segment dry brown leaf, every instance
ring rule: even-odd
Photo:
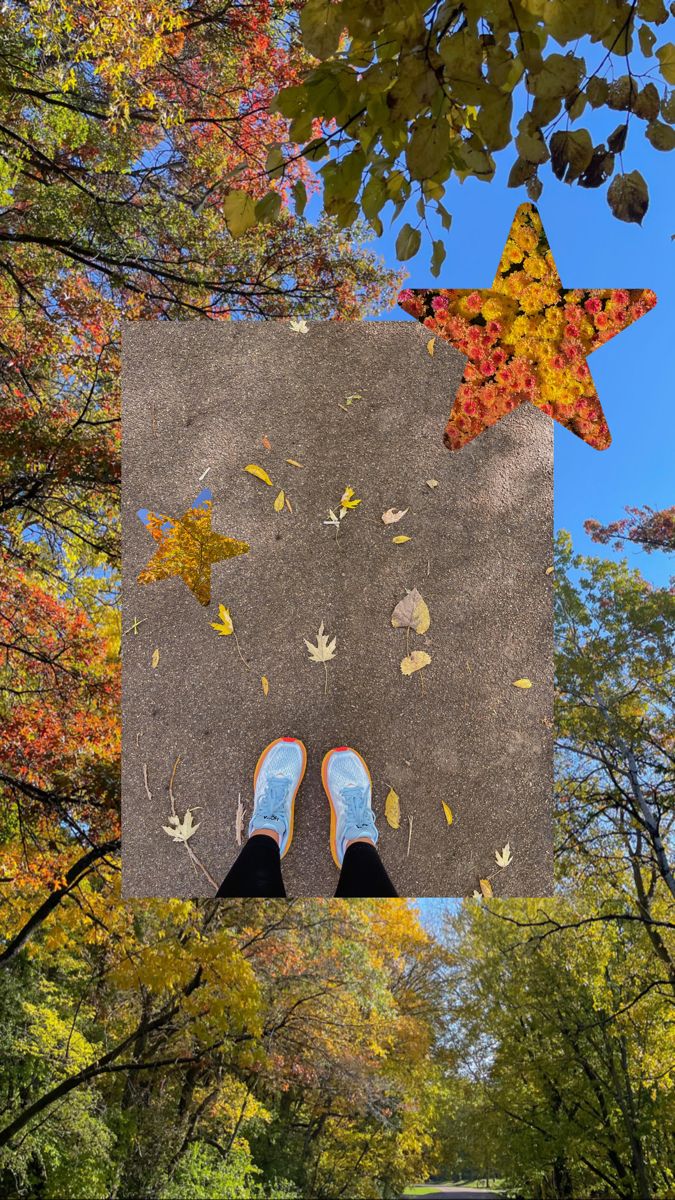
[[[453,822],[453,814],[451,809],[444,800],[442,802],[443,808],[448,825],[451,825]]]
[[[489,879],[479,879],[479,884],[482,896],[487,899],[493,898],[494,895],[491,883]]]
[[[266,471],[256,464],[248,464],[243,470],[259,479],[269,486],[272,486],[272,481]]]
[[[410,655],[405,657],[401,662],[400,667],[401,671],[404,675],[408,676],[428,665],[431,661],[431,656],[424,651],[414,650]]]
[[[512,682],[514,687],[524,689],[528,689],[532,687],[532,682],[527,678],[522,678]]]
[[[402,510],[395,510],[392,507],[382,514],[382,522],[386,525],[398,522],[404,517],[409,510],[409,508]]]
[[[419,591],[415,588],[408,591],[405,597],[396,604],[391,617],[391,623],[394,628],[404,628],[409,627],[419,634],[426,633],[430,626],[430,616],[428,608]]]
[[[285,494],[282,489],[277,495],[274,501],[273,505],[274,509],[277,513],[281,512],[284,507],[285,501]]]
[[[285,503],[287,508],[290,513],[293,513],[293,509],[290,500],[288,496],[286,496],[285,499]]]
[[[267,450],[271,450],[271,443],[267,435],[263,435],[261,441],[262,446]]]
[[[411,540],[411,537],[404,535],[398,535],[392,538],[392,542],[395,544],[402,544],[407,542]]]
[[[157,668],[160,660],[160,651],[158,647],[153,652],[151,662],[152,669]]]
[[[261,678],[262,691],[263,690],[265,696],[267,696],[269,692],[269,681],[267,677],[263,675]]]
[[[394,830],[400,828],[400,801],[398,795],[391,786],[385,800],[385,816],[388,823]]]
[[[243,828],[245,807],[242,802],[240,793],[239,793],[236,813],[235,826],[235,833],[237,845],[241,846],[242,842]]]

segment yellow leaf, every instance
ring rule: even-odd
[[[404,675],[408,676],[428,665],[431,661],[431,656],[424,651],[414,650],[411,654],[402,660],[400,666],[401,671]]]
[[[277,495],[274,501],[273,505],[274,509],[277,513],[281,511],[284,507],[285,501],[285,494],[282,489]]]
[[[551,575],[554,570],[554,566],[550,566],[546,568],[545,573],[547,575]]]
[[[157,647],[153,652],[151,662],[152,669],[157,668],[160,660],[160,651]]]
[[[398,794],[390,787],[385,802],[385,816],[388,823],[392,828],[397,829],[400,827],[400,803]]]
[[[258,478],[269,486],[272,486],[272,482],[269,476],[265,470],[256,464],[249,464],[244,468],[246,472]]]
[[[427,351],[431,357],[434,355],[435,345],[435,337],[433,337],[427,341],[426,346]]]
[[[219,604],[219,615],[220,621],[210,623],[213,628],[222,636],[226,636],[234,632],[233,622],[229,611],[224,605]]]
[[[419,634],[425,634],[430,626],[430,618],[429,609],[418,590],[415,588],[407,592],[406,596],[396,605],[391,617],[391,623],[394,628],[410,628]]]
[[[451,825],[453,821],[453,814],[451,809],[444,800],[442,801],[442,805],[448,825]]]
[[[290,465],[296,468],[303,468],[304,464],[292,459],[287,459],[286,462]]]
[[[261,678],[261,683],[263,691],[265,696],[267,696],[269,692],[269,681],[267,677],[263,675]]]
[[[490,881],[487,879],[479,879],[479,884],[482,895],[485,899],[493,898],[494,894]]]
[[[405,535],[399,535],[392,538],[392,542],[395,544],[402,544],[408,542],[411,538]]]
[[[532,687],[532,682],[527,678],[522,678],[512,682],[514,686],[523,689],[528,689]]]
[[[433,490],[438,486],[438,480],[434,479],[429,479],[425,481],[429,488]]]

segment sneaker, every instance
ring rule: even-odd
[[[282,737],[274,740],[264,749],[259,758],[254,772],[254,809],[249,825],[249,836],[256,831],[264,829],[274,830],[279,836],[280,856],[284,857],[290,846],[293,834],[295,798],[306,769],[307,753],[304,745],[298,738]]]
[[[331,806],[331,850],[336,865],[341,869],[347,844],[352,839],[368,837],[376,844],[378,836],[371,804],[371,794],[372,780],[366,763],[357,751],[349,747],[344,746],[330,750],[324,757],[322,765],[322,782]]]

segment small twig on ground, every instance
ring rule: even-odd
[[[124,635],[133,632],[136,636],[139,625],[145,622],[150,618],[145,618],[139,619],[135,617],[131,626],[130,626],[125,630],[123,631]]]
[[[409,857],[411,845],[412,832],[413,826],[413,816],[409,814],[408,818],[409,826],[409,831],[406,857]]]

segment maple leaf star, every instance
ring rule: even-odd
[[[649,289],[587,289],[563,287],[536,206],[524,202],[516,212],[491,289],[405,289],[397,299],[404,311],[418,318],[430,332],[451,343],[468,358],[444,436],[449,449],[459,449],[527,399],[597,449],[607,448],[612,438],[585,358],[656,305],[656,295]]]
[[[148,583],[179,576],[203,606],[208,606],[211,596],[211,568],[213,564],[249,552],[247,543],[212,531],[212,494],[206,489],[195,501],[194,505],[179,518],[173,518],[161,513],[140,511],[139,516],[157,544],[154,555],[137,577],[139,583]]]

